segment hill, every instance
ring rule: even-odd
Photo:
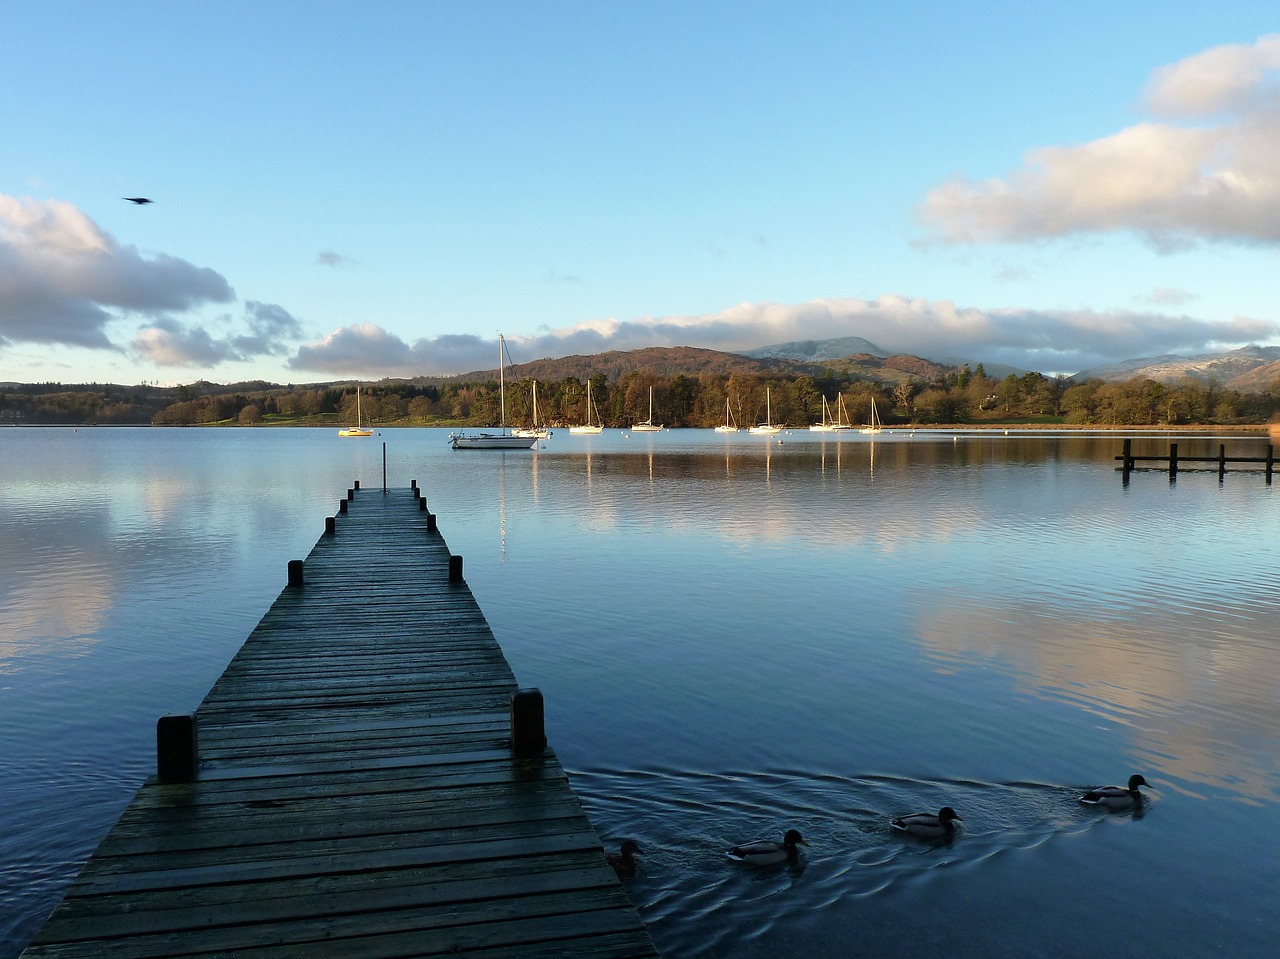
[[[866,355],[885,359],[889,354],[875,344],[861,337],[854,337],[794,341],[742,352],[741,355],[757,359],[781,359],[809,363],[843,358],[856,355]]]
[[[1095,378],[1113,383],[1139,377],[1167,384],[1189,380],[1206,384],[1212,381],[1217,385],[1246,392],[1263,392],[1273,387],[1280,378],[1280,347],[1249,346],[1234,351],[1187,357],[1173,354],[1133,359],[1084,370],[1072,377],[1079,382]]]
[[[661,347],[544,359],[508,366],[506,376],[515,379],[533,378],[546,383],[568,378],[584,379],[602,374],[615,383],[628,373],[651,372],[660,378],[695,377],[705,374],[719,376],[733,374],[772,377],[812,376],[817,380],[834,374],[893,386],[905,382],[924,383],[942,379],[956,368],[914,356],[864,352],[831,356],[837,348],[828,344],[871,345],[857,337],[823,341],[805,341],[747,353],[731,353],[693,347]],[[446,379],[456,381],[497,379],[497,370],[477,371]],[[441,382],[442,378],[429,378],[430,382]]]

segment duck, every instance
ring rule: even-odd
[[[797,830],[791,829],[786,832],[781,843],[769,840],[758,840],[737,845],[726,851],[727,858],[755,866],[767,866],[794,859],[798,854],[797,845],[809,845]]]
[[[917,813],[896,818],[889,823],[894,830],[922,838],[931,839],[943,838],[952,836],[955,830],[954,821],[964,821],[950,806],[943,806],[937,814],[927,813]]]
[[[1100,806],[1110,809],[1119,810],[1142,804],[1142,795],[1137,787],[1149,785],[1141,774],[1135,774],[1129,777],[1128,787],[1110,786],[1102,786],[1090,790],[1079,797],[1079,802],[1087,805]]]
[[[635,875],[637,865],[634,857],[643,854],[641,847],[634,840],[628,839],[621,842],[619,853],[606,853],[605,859],[620,878],[628,878]]]

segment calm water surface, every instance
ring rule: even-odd
[[[284,584],[287,561],[307,554],[351,481],[381,487],[384,442],[390,486],[418,479],[521,683],[543,688],[550,738],[606,843],[635,837],[648,853],[629,890],[661,950],[669,956],[1078,956],[1107,948],[1165,956],[1273,956],[1280,825],[1280,488],[1247,475],[1137,473],[1126,487],[1113,467],[1121,439],[1111,436],[785,435],[779,440],[697,431],[579,437],[561,431],[536,453],[450,452],[442,430],[394,430],[369,440],[340,440],[329,430],[4,429],[0,446],[0,958],[17,955],[152,767],[156,716],[194,709]],[[811,845],[797,866],[749,872],[723,858],[727,845],[799,827]],[[950,804],[966,821],[949,844],[902,841],[886,828],[889,817]],[[1074,801],[1083,787],[1122,780],[1139,771],[1152,783],[1141,812],[1100,814]],[[1182,455],[1216,452],[1218,440],[1178,438]],[[1229,452],[1260,456],[1267,440],[1231,438]],[[1164,452],[1168,439],[1137,439],[1138,452]]]

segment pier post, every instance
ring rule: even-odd
[[[1220,481],[1224,480],[1226,469],[1226,461],[1225,444],[1220,444],[1219,459],[1218,461],[1219,465],[1218,472]]]
[[[459,555],[451,555],[449,559],[449,581],[455,583],[459,583],[463,581],[463,558]]]
[[[545,751],[547,744],[544,719],[544,701],[541,691],[537,688],[520,688],[512,695],[510,707],[512,752],[517,756],[522,757],[540,755]]]
[[[411,491],[416,492],[418,491],[418,481],[415,479],[411,479],[410,487]]]
[[[1265,465],[1265,481],[1267,485],[1271,485],[1273,476],[1274,454],[1274,445],[1268,444]]]
[[[352,495],[361,488],[360,480],[357,479],[353,481]]]
[[[1170,443],[1169,468],[1169,475],[1171,483],[1176,480],[1178,469],[1178,443]]]
[[[325,520],[325,534],[331,536],[336,534],[336,518],[333,516],[327,516]]]
[[[435,513],[428,512],[427,519],[427,526],[428,532],[437,532],[437,518]]]
[[[198,749],[196,717],[192,714],[162,716],[157,723],[157,774],[159,779],[166,782],[190,782],[195,779],[198,765]]]
[[[425,496],[419,494],[418,499],[418,503],[420,511],[427,511],[427,504]]]
[[[348,502],[345,498],[339,502],[339,513],[344,514],[348,512]]]
[[[300,587],[304,585],[304,562],[301,560],[290,560],[288,563],[288,578],[287,583],[289,587]]]
[[[346,499],[348,501],[354,500],[355,496],[356,489],[353,487],[348,489]]]
[[[1125,483],[1129,482],[1130,475],[1134,467],[1134,462],[1132,454],[1132,441],[1129,437],[1123,440],[1122,463],[1122,478]]]

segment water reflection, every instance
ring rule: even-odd
[[[1117,437],[893,434],[836,437],[661,434],[552,439],[531,454],[453,455],[437,431],[387,431],[393,486],[418,478],[453,552],[470,557],[466,576],[518,677],[545,690],[552,741],[606,840],[633,834],[649,854],[629,890],[668,956],[1000,955],[1015,941],[1029,954],[1079,955],[1097,941],[1141,941],[1150,952],[1202,954],[1212,925],[1236,955],[1268,955],[1269,866],[1280,853],[1280,749],[1275,742],[1280,590],[1273,554],[1280,527],[1274,492],[1253,475],[1120,484]],[[23,430],[17,440],[48,443],[0,461],[0,630],[5,708],[0,713],[0,810],[40,809],[44,832],[27,812],[0,813],[0,860],[27,927],[62,881],[115,815],[88,783],[49,768],[44,752],[76,758],[64,768],[100,770],[121,803],[148,768],[155,715],[196,703],[283,583],[285,561],[305,555],[352,478],[381,479],[377,456],[308,431],[126,431],[76,440]],[[811,843],[800,870],[749,876],[723,859],[728,844],[796,826]],[[1154,786],[1144,817],[1097,815],[1074,802],[1081,788],[1142,771]],[[957,841],[940,847],[896,841],[886,827],[893,814],[952,804],[967,820]],[[1087,885],[1063,899],[1064,878],[1101,871],[1141,876],[1142,896],[1119,896]],[[965,939],[922,939],[921,910]],[[1224,855],[1222,837],[1249,834],[1252,856]],[[52,743],[32,731],[59,730]]]

